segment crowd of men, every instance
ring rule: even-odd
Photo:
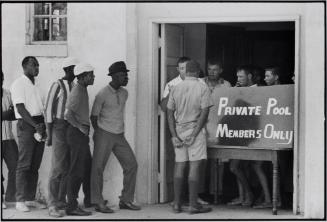
[[[90,113],[87,87],[93,85],[95,76],[93,67],[74,58],[66,58],[62,66],[65,76],[52,83],[45,102],[35,81],[39,73],[39,63],[35,57],[29,56],[22,60],[23,75],[14,81],[9,91],[2,88],[2,156],[8,168],[8,183],[2,208],[6,208],[5,202],[16,202],[17,211],[28,212],[32,206],[41,209],[48,208],[49,215],[53,217],[64,217],[63,209],[67,215],[88,216],[92,213],[81,208],[77,201],[80,188],[83,187],[85,208],[93,206],[96,211],[104,213],[114,213],[107,205],[108,201],[103,198],[103,172],[112,151],[123,168],[123,189],[121,193],[119,205],[120,209],[138,210],[142,208],[133,203],[134,199],[137,169],[137,162],[134,154],[124,135],[124,111],[129,92],[124,88],[128,83],[128,69],[123,61],[114,62],[109,68],[110,82],[97,93]],[[223,67],[218,59],[209,59],[207,66],[207,76],[199,79],[200,66],[197,62],[186,57],[181,57],[177,64],[178,76],[166,84],[161,105],[162,110],[167,112],[169,126],[175,153],[174,192],[173,212],[177,213],[182,212],[184,185],[185,178],[187,178],[189,208],[188,212],[192,214],[208,212],[212,209],[203,205],[207,203],[198,197],[200,185],[205,181],[201,177],[203,169],[203,160],[207,159],[207,151],[205,126],[210,108],[213,104],[211,98],[212,91],[217,87],[232,87],[231,83],[222,77]],[[254,161],[249,163],[239,160],[231,160],[230,169],[237,179],[239,196],[227,204],[232,205],[253,206],[254,198],[245,171],[251,165],[259,180],[262,190],[261,200],[255,203],[254,208],[271,207],[271,198],[266,175],[263,169],[263,161]],[[237,69],[237,80],[236,87],[250,87],[279,84],[280,73],[277,67],[262,68],[251,66],[242,66]],[[47,206],[35,200],[38,181],[38,172],[42,160],[45,144],[51,147],[51,168],[49,178]],[[90,125],[94,128],[94,149],[92,155],[89,144]],[[14,139],[11,121],[17,120],[18,147]],[[223,164],[220,164],[220,171],[223,171]]]
[[[108,75],[111,76],[111,81],[97,94],[90,114],[87,87],[94,84],[94,68],[89,64],[84,63],[70,57],[65,60],[62,66],[65,76],[52,83],[45,102],[35,81],[39,73],[39,63],[35,57],[29,56],[22,60],[23,75],[14,81],[9,91],[2,88],[2,155],[8,168],[8,180],[5,198],[2,202],[2,208],[6,208],[5,202],[16,202],[16,210],[23,212],[29,212],[31,207],[42,209],[48,208],[49,215],[57,218],[65,215],[88,216],[92,213],[80,207],[77,200],[80,187],[83,186],[85,208],[93,206],[96,211],[104,213],[114,213],[114,211],[106,205],[108,201],[103,199],[103,172],[112,150],[123,168],[124,180],[119,205],[120,209],[138,210],[142,208],[133,203],[134,199],[137,169],[137,164],[135,156],[124,135],[124,111],[128,93],[123,87],[128,83],[128,69],[123,61],[114,62],[110,67]],[[45,145],[52,146],[51,165],[48,190],[48,206],[36,200],[36,193],[38,182],[38,173],[42,159]],[[89,136],[91,123],[94,129],[93,139],[95,144],[92,158],[89,145]],[[18,147],[14,139],[11,121],[17,119],[17,127]],[[4,190],[2,185],[2,195]],[[2,81],[4,77],[2,72]]]

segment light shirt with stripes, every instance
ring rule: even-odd
[[[72,82],[70,87],[68,81],[64,79],[59,79],[59,80],[53,83],[49,90],[46,102],[45,111],[45,118],[47,123],[52,123],[54,119],[65,119],[64,117],[65,109],[68,97],[71,91],[71,90],[75,84],[76,83]]]
[[[27,76],[23,75],[22,76],[15,80],[11,86],[10,93],[11,91],[12,100],[14,105],[15,115],[16,119],[20,119],[22,118],[20,114],[18,112],[16,106],[18,104],[24,104],[25,108],[30,114],[32,116],[39,116],[43,115],[44,109],[44,98],[38,86],[37,82],[33,83]]]
[[[6,140],[10,140],[14,139],[14,137],[12,131],[12,121],[8,121],[4,120],[3,122],[2,120],[2,141]],[[12,105],[11,95],[10,94],[9,90],[3,89],[2,100],[2,111],[8,111],[10,106]]]

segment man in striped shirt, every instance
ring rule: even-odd
[[[14,110],[11,98],[10,92],[2,87],[2,130],[1,153],[1,159],[5,161],[8,169],[8,175],[7,179],[8,179],[6,192],[5,197],[5,202],[15,202],[16,198],[15,199],[16,187],[16,170],[18,155],[18,148],[13,136],[12,129],[12,120],[15,120]],[[4,188],[1,182],[1,193],[4,194]],[[2,208],[7,208],[2,198]],[[2,72],[2,85],[3,87],[4,76]],[[2,173],[1,176],[2,182],[4,179]]]
[[[66,184],[69,165],[69,150],[66,138],[66,131],[69,123],[65,120],[64,115],[67,99],[70,92],[74,84],[74,68],[78,61],[74,58],[68,57],[63,63],[63,69],[65,73],[65,76],[53,83],[48,93],[45,111],[47,135],[46,146],[52,146],[52,153],[51,168],[49,182],[49,215],[53,217],[59,217],[63,216],[58,210],[66,206]]]

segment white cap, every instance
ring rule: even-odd
[[[74,71],[75,76],[77,76],[85,72],[89,72],[94,70],[94,67],[89,64],[83,63],[79,63],[75,66]]]
[[[63,68],[71,66],[78,64],[78,60],[76,58],[72,57],[68,57],[63,61],[62,66]]]

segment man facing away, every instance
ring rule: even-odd
[[[92,109],[91,121],[95,131],[94,138],[94,147],[91,177],[91,202],[96,204],[95,210],[104,213],[113,213],[113,210],[106,206],[102,195],[103,189],[103,172],[112,151],[123,168],[123,189],[120,198],[119,209],[140,210],[141,208],[133,203],[135,190],[137,169],[137,164],[135,156],[124,135],[124,116],[125,106],[128,95],[127,89],[123,88],[128,82],[128,69],[123,61],[119,61],[112,64],[109,68],[109,73],[108,75],[112,77],[112,81],[97,93]]]
[[[2,208],[5,209],[6,205],[4,201],[9,202],[16,202],[15,193],[16,195],[16,170],[18,155],[18,148],[12,132],[12,121],[15,120],[14,110],[10,93],[8,90],[3,88],[4,75],[2,71],[2,112],[1,116],[2,130],[1,153],[1,160],[4,160],[6,164],[8,169],[7,184],[5,199],[3,199],[4,192],[3,181],[4,179],[1,171],[1,190],[2,194],[1,198],[2,202]]]
[[[66,200],[66,182],[69,165],[69,150],[66,138],[66,134],[68,123],[64,118],[64,114],[67,100],[74,84],[73,81],[75,77],[74,74],[74,68],[77,63],[77,59],[69,57],[64,60],[62,67],[65,73],[64,77],[54,82],[51,87],[48,93],[47,100],[45,108],[46,126],[48,136],[46,142],[47,147],[52,145],[52,154],[50,175],[48,188],[49,190],[49,215],[53,217],[59,217],[64,216],[57,210],[63,208],[67,205]]]
[[[66,210],[67,215],[80,216],[87,216],[92,214],[89,212],[85,211],[79,207],[77,202],[78,194],[80,188],[84,177],[87,166],[91,163],[91,156],[89,144],[89,131],[90,127],[89,112],[89,98],[87,88],[89,85],[93,85],[95,77],[93,71],[94,69],[90,64],[80,63],[75,66],[74,72],[77,79],[77,83],[73,88],[68,98],[65,114],[65,118],[69,124],[67,130],[66,137],[70,153],[70,164],[67,179],[67,190],[68,204]]]
[[[35,82],[35,77],[37,77],[39,73],[39,64],[36,58],[31,56],[28,56],[23,59],[22,66],[25,74],[15,80],[11,87],[12,100],[14,105],[15,115],[18,120],[17,129],[19,152],[16,173],[16,210],[25,212],[29,211],[29,207],[36,207],[42,209],[47,207],[45,205],[35,201],[35,197],[38,180],[38,171],[42,160],[44,149],[45,127],[43,113],[44,109],[41,94]],[[34,137],[34,134],[39,136],[40,138]]]
[[[212,104],[210,97],[210,92],[208,88],[205,84],[201,83],[198,77],[200,69],[198,63],[192,60],[186,62],[186,75],[185,80],[173,88],[168,98],[167,109],[169,127],[172,137],[172,142],[175,148],[175,161],[174,184],[174,201],[173,210],[176,214],[182,212],[181,205],[181,195],[183,187],[184,172],[187,162],[189,162],[189,170],[188,179],[190,204],[189,209],[190,214],[210,212],[212,208],[205,208],[197,203],[198,195],[199,170],[202,160],[207,158],[206,147],[206,140],[205,131],[203,127],[207,119],[209,111],[209,108]]]

